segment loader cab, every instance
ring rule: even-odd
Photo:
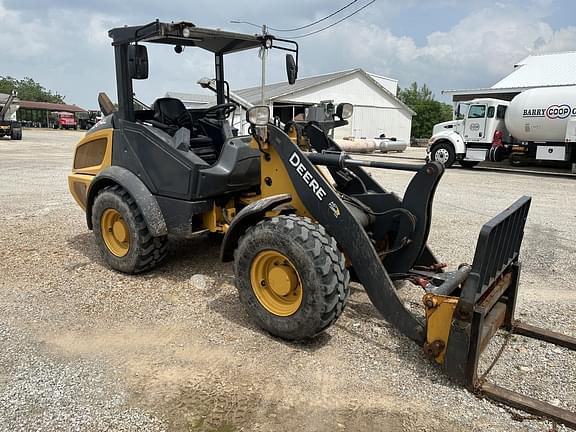
[[[240,104],[230,98],[229,83],[225,80],[224,67],[226,55],[252,49],[268,49],[275,48],[290,52],[286,56],[287,81],[292,84],[297,76],[298,47],[296,43],[269,35],[248,35],[200,28],[189,22],[167,23],[156,21],[146,25],[112,29],[109,33],[115,50],[118,108],[113,112],[114,136],[114,150],[112,154],[112,164],[126,168],[140,177],[153,193],[177,199],[198,200],[256,188],[260,183],[260,152],[250,136],[238,137],[232,132],[230,119]],[[155,59],[148,57],[147,44],[169,45],[177,55],[186,56],[190,48],[199,48],[213,54],[215,75],[205,86],[216,93],[216,105],[200,109],[188,109],[180,99],[159,97],[149,106],[145,106],[134,97],[133,81],[149,79],[149,63]]]

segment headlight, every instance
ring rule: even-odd
[[[246,120],[252,125],[257,126],[266,126],[270,119],[270,110],[268,106],[257,106],[250,108],[247,112],[246,116]]]
[[[273,42],[272,38],[268,37],[266,37],[265,42],[265,48],[269,49],[272,48]]]
[[[353,113],[353,105],[349,103],[340,103],[337,108],[336,113],[337,116],[342,119],[346,119],[351,117]]]

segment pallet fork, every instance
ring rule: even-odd
[[[576,339],[571,337],[526,324],[514,318],[520,273],[519,252],[531,199],[525,195],[507,209],[485,224],[480,233],[472,266],[463,266],[458,272],[467,274],[459,290],[453,279],[428,289],[424,297],[428,326],[428,336],[423,350],[442,365],[447,375],[472,391],[499,402],[538,416],[546,417],[576,429],[576,414],[558,407],[506,389],[487,381],[487,376],[503,350],[505,343],[489,368],[479,377],[478,368],[479,358],[493,336],[500,329],[506,330],[508,335],[516,334],[555,344],[576,351]],[[456,291],[461,291],[458,297],[452,297]]]

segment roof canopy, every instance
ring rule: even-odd
[[[109,35],[113,40],[113,45],[119,45],[137,42],[145,42],[198,47],[219,54],[224,54],[262,47],[266,39],[275,39],[272,35],[263,36],[259,35],[251,35],[204,28],[197,27],[191,22],[166,23],[155,21],[146,25],[115,28],[109,31]]]

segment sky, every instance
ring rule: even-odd
[[[364,10],[328,30],[298,40],[300,47],[299,76],[303,77],[355,68],[397,79],[402,88],[415,81],[429,86],[438,99],[447,101],[441,90],[489,87],[511,72],[514,64],[531,54],[576,50],[576,27],[573,23],[576,7],[575,0],[377,0]],[[167,21],[188,21],[200,26],[249,33],[259,32],[257,28],[244,24],[232,24],[230,20],[243,20],[280,29],[288,29],[305,25],[330,14],[351,0],[294,0],[290,3],[267,0],[165,0],[161,2],[154,0],[0,0],[0,42],[2,49],[0,76],[31,77],[46,87],[65,96],[65,101],[89,109],[97,108],[97,92],[105,91],[116,100],[114,57],[107,31],[114,27],[145,24],[157,18]],[[178,56],[170,47],[149,46],[150,79],[135,85],[136,96],[148,103],[170,91],[201,93],[201,88],[196,83],[199,78],[214,76],[213,55],[196,49],[188,49]],[[256,50],[225,57],[225,75],[233,90],[260,84],[260,62]],[[284,53],[273,50],[269,55],[266,78],[268,83],[285,80]],[[358,0],[350,8],[315,27],[298,32],[270,32],[279,37],[289,38],[323,26],[366,4],[370,0]]]

